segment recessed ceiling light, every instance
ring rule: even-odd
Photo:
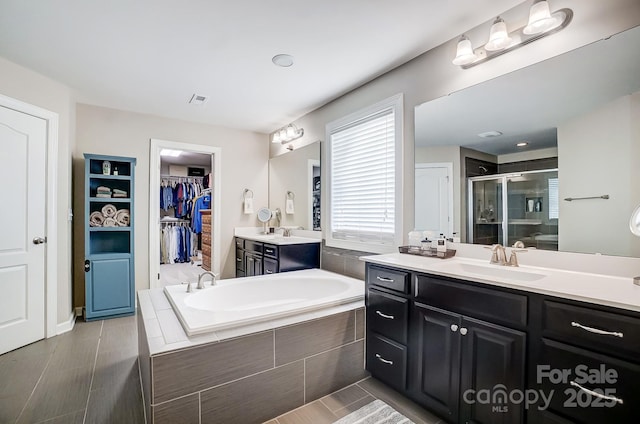
[[[478,134],[479,137],[486,138],[497,137],[502,135],[503,134],[502,132],[493,130],[494,131],[489,131],[481,133]]]
[[[162,149],[160,153],[161,156],[164,156],[177,157],[181,155],[182,151],[169,149]]]
[[[515,145],[518,147],[524,147],[528,145],[530,143],[526,142],[520,142]]]
[[[289,67],[293,65],[294,61],[293,57],[291,55],[285,54],[279,54],[277,55],[276,55],[272,58],[272,62],[276,65],[282,67]]]

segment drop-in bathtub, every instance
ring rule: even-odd
[[[237,327],[358,301],[364,300],[364,281],[317,269],[299,271],[218,281],[214,287],[207,281],[205,289],[197,290],[194,283],[192,293],[187,293],[185,285],[168,286],[163,289],[186,333],[191,336],[212,331]]]

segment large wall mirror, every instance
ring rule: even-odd
[[[273,212],[278,208],[281,212],[280,227],[298,227],[303,229],[320,231],[320,147],[320,140],[311,144],[298,148],[284,154],[269,159],[269,207]]]
[[[640,240],[629,231],[629,218],[640,201],[640,47],[640,26],[562,55],[418,106],[415,110],[415,217],[416,229],[450,234],[456,233],[467,243],[512,245],[520,239],[529,248],[640,257]]]

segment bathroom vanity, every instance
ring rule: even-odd
[[[451,423],[574,423],[635,422],[640,414],[640,407],[636,401],[640,395],[640,288],[627,279],[531,267],[527,269],[501,267],[482,261],[460,258],[444,260],[390,254],[363,258],[366,262],[367,368],[375,378],[381,380]]]
[[[236,277],[241,277],[268,274],[314,268],[320,268],[320,240],[302,237],[286,237],[274,235],[261,235],[257,234],[240,237],[235,236],[236,262]]]

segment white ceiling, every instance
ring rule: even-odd
[[[415,123],[416,145],[423,147],[438,145],[463,146],[495,155],[557,146],[556,129],[561,123],[586,113],[613,100],[640,90],[640,26],[612,37],[517,71],[418,106],[415,110]],[[503,132],[502,136],[489,139],[480,138],[477,134],[492,130]],[[525,149],[517,148],[515,143],[528,140],[529,144]]]
[[[79,102],[261,132],[271,132],[393,68],[519,4],[522,0],[235,0],[186,1],[160,0],[68,0],[46,1],[0,0],[0,56],[64,83],[76,90]],[[296,63],[290,68],[278,68],[271,63],[272,56],[281,53],[293,54]],[[186,104],[193,93],[211,96],[205,107]]]

